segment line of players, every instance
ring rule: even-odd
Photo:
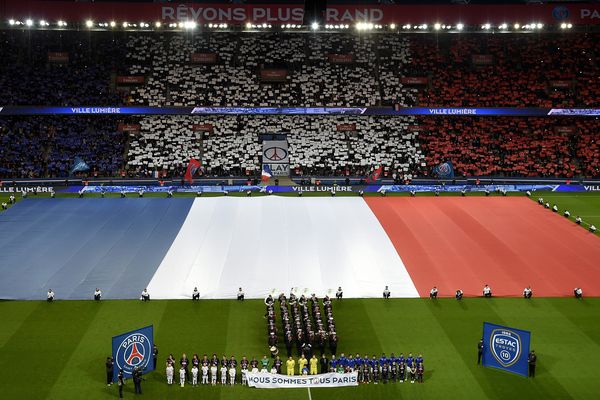
[[[347,357],[342,353],[338,359],[334,355],[328,360],[324,353],[319,360],[314,354],[309,360],[302,354],[297,361],[291,357],[285,362],[286,374],[292,377],[296,372],[296,364],[299,375],[317,375],[320,367],[320,373],[335,372],[339,374],[357,372],[359,383],[385,383],[409,381],[423,383],[424,367],[424,361],[422,355],[415,357],[410,354],[405,358],[402,353],[397,357],[392,353],[389,358],[383,354],[378,359],[374,354],[370,359],[367,354],[362,359],[358,352],[354,358],[351,354]],[[262,359],[258,360],[254,357],[249,361],[244,355],[239,363],[241,379],[237,380],[238,362],[234,356],[228,358],[224,355],[220,361],[214,353],[210,359],[205,353],[201,359],[196,353],[190,361],[184,353],[179,362],[180,367],[178,373],[180,386],[184,387],[186,383],[196,386],[220,383],[222,385],[247,384],[247,372],[282,374],[284,363],[278,355],[271,362],[265,354]],[[173,385],[175,374],[175,360],[172,354],[168,358],[166,364],[166,376],[168,385]],[[188,369],[191,363],[191,371]]]

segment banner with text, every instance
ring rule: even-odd
[[[354,386],[358,386],[358,372],[340,374],[338,373],[330,373],[308,376],[290,376],[267,373],[256,373],[248,372],[247,375],[248,386],[259,388],[297,388],[320,387],[331,387]]]
[[[116,381],[119,370],[123,369],[124,378],[130,378],[135,368],[140,369],[143,374],[154,370],[154,365],[151,361],[153,348],[153,326],[151,325],[116,336],[112,338],[112,356],[115,363],[115,367],[113,373],[113,381]]]
[[[287,141],[269,141],[265,140],[263,143],[263,155],[262,153],[263,170],[265,164],[269,166],[274,177],[289,176],[290,171],[289,168],[289,158],[288,145]]]
[[[247,23],[302,24],[304,19],[304,4],[242,4],[166,2],[84,1],[0,0],[0,13],[3,17],[22,20],[28,19],[63,20],[80,23],[90,18],[99,21],[117,20],[122,21],[161,21],[165,22],[194,21],[198,23],[224,23],[242,25]],[[330,4],[324,11],[324,24],[352,24],[358,22],[368,22],[380,24],[414,22],[438,22],[455,23],[459,21],[466,25],[477,25],[489,23],[495,26],[508,22],[519,22],[534,21],[549,25],[565,22],[576,24],[596,25],[600,24],[600,5],[589,2],[573,4],[470,4],[466,5],[446,4],[439,5],[431,4],[390,5],[368,4]]]
[[[484,321],[483,332],[483,338],[484,348],[482,362],[484,366],[491,367],[518,374],[528,377],[528,356],[530,345],[530,340],[531,332],[485,322]]]
[[[515,108],[511,107],[493,108],[444,108],[404,107],[397,105],[393,107],[161,107],[139,106],[117,106],[111,107],[95,106],[73,107],[33,106],[0,106],[0,116],[25,115],[163,115],[397,115],[424,115],[444,117],[455,116],[538,116],[581,117],[600,117],[600,108]]]

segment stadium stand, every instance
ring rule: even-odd
[[[16,117],[0,119],[0,143],[2,147],[2,158],[0,158],[0,172],[4,178],[31,177],[68,177],[75,157],[81,157],[90,167],[90,176],[115,176],[123,165],[125,144],[128,136],[117,130],[119,120],[112,117],[101,116],[76,118],[50,116],[46,117]]]
[[[91,105],[113,105],[121,103],[121,96],[110,87],[111,76],[125,55],[124,47],[117,37],[108,33],[90,33],[31,30],[26,32],[18,31],[0,31],[0,55],[3,61],[0,65],[0,103],[4,105],[64,105],[68,106]]]
[[[455,117],[446,119],[432,118],[421,118],[419,139],[424,153],[427,154],[427,168],[423,172],[431,171],[432,167],[444,161],[451,160],[458,174],[468,176],[508,176],[531,177],[535,176],[550,177],[598,176],[598,162],[599,150],[597,142],[597,133],[600,128],[600,119],[559,118],[499,118],[501,119]]]
[[[0,30],[0,54],[7,62],[0,64],[1,105],[46,105],[255,106],[372,106],[377,105],[554,107],[597,106],[600,95],[600,73],[596,57],[600,49],[600,38],[596,33],[534,34],[463,34],[459,35],[323,33],[247,33],[207,32],[195,33],[41,31]],[[385,166],[384,176],[401,181],[430,174],[433,166],[450,159],[460,175],[599,177],[597,136],[599,120],[520,118],[472,119],[461,117],[446,118],[322,117],[207,117],[201,120],[161,116],[130,119],[141,126],[129,134],[119,132],[120,118],[106,117],[70,119],[61,117],[7,118],[0,119],[0,137],[3,147],[0,169],[3,177],[67,176],[74,157],[79,156],[92,167],[91,176],[116,176],[125,165],[129,176],[179,177],[189,157],[200,157],[208,176],[259,176],[260,146],[256,137],[262,133],[287,132],[291,155],[291,168],[293,176],[362,176],[375,165]],[[142,77],[144,82],[123,82],[119,77]]]
[[[202,120],[202,124],[194,123],[187,117],[147,117],[143,119],[141,135],[131,141],[128,160],[129,166],[145,175],[154,169],[165,170],[170,174],[180,171],[191,157],[201,157],[207,176],[256,176],[260,174],[261,146],[258,141],[258,133],[286,132],[290,150],[290,167],[296,176],[311,175],[365,175],[373,165],[385,165],[390,176],[395,174],[401,179],[412,179],[422,166],[424,156],[420,150],[416,133],[408,129],[415,122],[412,117],[404,118],[310,117],[294,116],[271,117],[249,116],[207,117]]]
[[[100,32],[22,31],[0,31],[0,53],[7,62],[0,66],[0,84],[10,90],[2,90],[0,102],[7,105],[114,105],[123,103],[156,106],[369,106],[398,104],[404,106],[491,106],[542,107],[597,105],[600,94],[600,68],[594,56],[600,51],[600,39],[597,33],[548,33],[532,35],[514,34],[492,35],[475,33],[460,35],[317,33],[247,33],[205,32],[197,33]],[[144,81],[135,85],[119,84],[118,76],[143,77]]]

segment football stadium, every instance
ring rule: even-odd
[[[177,399],[594,399],[600,392],[597,361],[600,357],[600,111],[600,4],[593,1],[461,0],[326,0],[152,1],[0,0],[0,366],[2,399],[99,399],[122,398]]]

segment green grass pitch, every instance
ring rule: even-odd
[[[600,392],[597,361],[600,357],[600,298],[586,298],[580,301],[570,298],[535,298],[530,301],[518,298],[466,298],[461,303],[449,298],[432,301],[428,299],[346,299],[333,305],[340,339],[338,352],[369,354],[409,352],[422,353],[425,358],[425,384],[362,385],[358,387],[310,389],[312,399],[458,399],[594,399]],[[111,336],[152,323],[160,353],[158,370],[147,375],[143,386],[145,399],[309,399],[307,389],[253,389],[245,387],[168,387],[164,378],[164,360],[169,352],[175,355],[212,352],[240,357],[244,355],[261,357],[266,351],[266,326],[263,301],[153,301],[146,303],[135,301],[58,301],[51,304],[35,301],[16,302],[0,300],[0,399],[108,399],[117,397],[117,388],[105,386],[104,360],[111,350]],[[476,365],[476,348],[484,320],[532,331],[532,347],[538,354],[537,378],[529,379]],[[600,194],[535,193],[532,200],[540,197],[600,227]],[[125,398],[133,398],[133,384],[129,381],[125,388]],[[0,201],[6,201],[9,195],[1,194]]]
[[[535,298],[530,301],[518,298],[468,298],[459,303],[453,299],[390,299],[346,299],[333,303],[340,339],[338,352],[382,353],[422,353],[425,358],[425,384],[395,383],[343,388],[311,389],[312,399],[444,398],[469,399],[544,399],[595,398],[600,391],[597,362],[600,357],[600,299]],[[168,387],[164,378],[164,359],[171,351],[177,358],[183,353],[212,353],[241,356],[262,356],[266,350],[266,327],[263,301],[173,301],[137,301],[59,301],[49,304],[45,302],[0,302],[2,325],[0,329],[0,367],[3,372],[0,387],[3,399],[107,399],[117,397],[117,388],[104,385],[104,359],[110,352],[111,336],[152,323],[160,353],[158,370],[147,375],[143,386],[145,398],[158,399],[308,399],[307,389],[253,389],[245,387]],[[476,344],[481,335],[483,321],[503,324],[532,331],[532,346],[539,355],[537,377],[529,379],[476,365]],[[124,391],[127,398],[133,397],[133,384],[129,382]]]

